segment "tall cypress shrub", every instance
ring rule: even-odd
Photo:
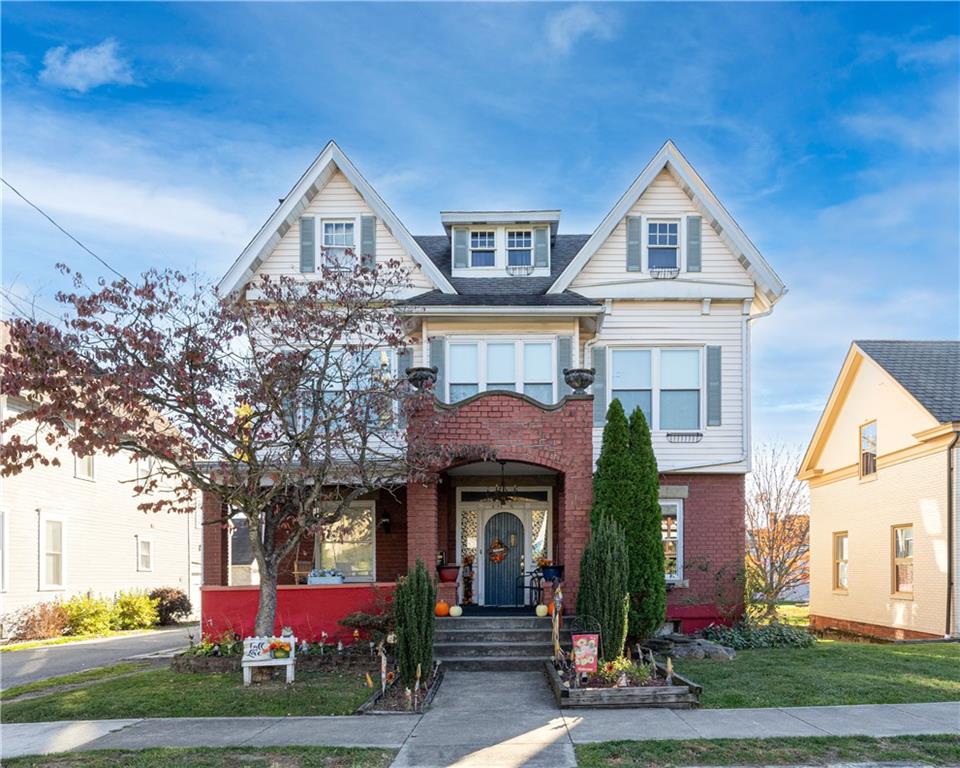
[[[424,683],[429,675],[433,660],[432,652],[433,646],[436,594],[434,585],[422,561],[418,559],[415,565],[397,584],[394,595],[396,650],[400,680],[405,687],[413,687],[416,680],[416,670],[419,663]]]
[[[638,637],[647,637],[655,633],[665,620],[666,602],[665,569],[661,527],[661,513],[659,501],[659,474],[648,425],[643,412],[637,407],[629,418],[629,440],[632,457],[637,469],[637,505],[634,515],[635,530],[631,538],[637,543],[631,561],[631,590],[630,635]]]
[[[623,529],[607,515],[602,515],[594,526],[590,539],[582,553],[577,608],[578,616],[595,618],[600,624],[602,660],[611,661],[621,657],[626,638],[629,597],[628,585],[629,567]]]

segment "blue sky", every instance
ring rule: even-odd
[[[754,437],[800,443],[809,438],[851,338],[957,338],[960,159],[958,155],[958,4],[400,4],[6,3],[3,16],[3,175],[124,273],[164,264],[220,275],[328,139],[335,138],[415,234],[440,232],[438,210],[456,208],[562,208],[561,232],[590,232],[666,138],[673,138],[791,289],[772,316],[754,324]],[[61,280],[52,267],[61,259],[92,275],[100,266],[11,195],[3,194],[3,286],[48,308]]]

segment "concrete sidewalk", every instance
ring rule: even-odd
[[[482,766],[486,768],[575,768],[574,744],[611,740],[754,738],[797,736],[874,736],[960,734],[960,702],[914,704],[718,710],[559,710],[539,672],[479,673],[448,671],[433,707],[426,715],[260,718],[190,718],[11,724],[0,727],[3,760],[18,755],[94,749],[138,749],[150,747],[305,746],[361,746],[399,749],[395,768],[436,768]]]

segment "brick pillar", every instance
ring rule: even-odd
[[[438,488],[436,484],[420,484],[412,483],[407,486],[407,561],[408,567],[415,565],[417,559],[422,560],[429,574],[433,574],[436,563],[436,554],[439,547],[438,500]]]
[[[226,523],[217,523],[223,516],[223,506],[219,496],[205,491],[203,495],[202,507],[203,527],[203,564],[202,568],[203,584],[207,586],[227,586],[229,582],[229,545],[228,528]]]

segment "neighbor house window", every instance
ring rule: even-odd
[[[848,532],[838,532],[833,534],[833,589],[839,591],[846,591],[848,588]]]
[[[138,536],[136,539],[136,545],[137,571],[152,571],[152,541]]]
[[[507,230],[507,262],[508,266],[527,266],[532,264],[532,232],[528,230],[511,231]]]
[[[483,391],[499,390],[520,391],[542,402],[552,402],[554,397],[554,373],[553,343],[549,341],[484,340],[465,342],[450,342],[448,348],[449,372],[449,402],[456,402]]]
[[[610,397],[619,399],[628,415],[637,407],[641,409],[651,428],[663,431],[691,431],[700,429],[701,395],[702,391],[701,354],[700,349],[637,349],[613,348],[611,352],[611,374]]]
[[[893,526],[893,592],[899,594],[912,595],[913,591],[913,526],[909,525]]]
[[[661,528],[665,565],[665,576],[668,581],[678,581],[682,579],[682,501],[678,500],[660,501],[661,516]]]
[[[64,523],[62,519],[46,516],[40,516],[40,551],[41,555],[40,570],[40,589],[63,589],[65,580],[64,549]]]
[[[876,420],[860,426],[860,476],[865,477],[870,476],[875,474],[877,469],[877,425]]]
[[[662,268],[669,269],[679,268],[679,221],[672,221],[649,221],[647,225],[647,245],[648,267],[652,269]]]
[[[470,236],[470,261],[471,267],[495,267],[496,239],[496,235],[495,231],[485,231],[471,231]]]
[[[81,457],[75,457],[75,477],[87,480],[94,480],[95,464],[93,455]]]
[[[351,220],[323,220],[322,225],[322,246],[325,259],[328,266],[339,269],[348,269],[352,267],[352,259],[346,252],[355,248],[354,232],[355,222]]]
[[[375,508],[373,501],[356,502],[345,509],[337,520],[323,528],[316,539],[314,556],[316,567],[324,569],[335,569],[342,573],[347,581],[373,581],[375,577]]]

